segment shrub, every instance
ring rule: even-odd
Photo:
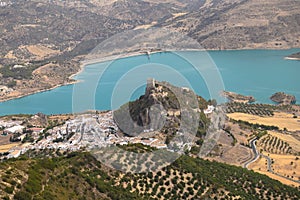
[[[8,84],[7,82],[7,87],[12,88],[16,86],[17,82],[14,80],[10,81]]]
[[[3,190],[7,193],[12,194],[14,190],[14,189],[13,185],[12,187],[7,187]]]
[[[32,195],[30,193],[22,191],[19,192],[18,192],[14,195],[14,199],[17,200],[25,200],[32,199]]]

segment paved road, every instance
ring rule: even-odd
[[[268,171],[278,176],[291,181],[296,183],[300,183],[300,181],[295,180],[291,178],[289,178],[275,172],[274,171],[272,168],[272,159],[269,157],[261,154],[259,154],[267,160],[267,163]]]
[[[244,165],[245,166],[243,167],[248,169],[248,166],[252,163],[256,161],[259,157],[260,155],[257,150],[256,145],[257,138],[252,139],[250,142],[249,141],[251,147],[254,154],[254,158],[253,158],[245,163]]]
[[[272,159],[269,157],[262,154],[260,155],[265,158],[267,161],[267,168],[269,172],[274,173],[275,173],[272,168]]]
[[[295,180],[284,176],[275,172],[274,171],[272,168],[272,159],[269,157],[265,155],[261,154],[257,151],[256,144],[257,138],[255,138],[250,141],[250,145],[254,154],[254,158],[244,164],[244,168],[248,168],[249,165],[257,160],[260,156],[265,158],[267,161],[267,168],[269,172],[273,173],[273,174],[288,180],[296,183],[300,183],[300,181]]]

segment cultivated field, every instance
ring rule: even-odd
[[[288,143],[290,147],[294,150],[298,152],[300,152],[300,141],[296,139],[293,135],[285,134],[273,131],[268,131],[268,135],[269,134],[280,139],[281,140]]]
[[[254,163],[250,164],[249,168],[257,172],[264,174],[285,184],[296,186],[300,186],[300,184],[296,182],[286,179],[289,178],[297,181],[300,180],[300,153],[300,142],[297,137],[296,133],[283,133],[275,131],[268,131],[267,134],[262,136],[257,142],[257,148],[259,152],[266,156],[269,156],[272,161],[271,167],[275,173],[269,172],[266,158],[260,158]],[[267,126],[275,126],[282,130],[286,129],[289,131],[300,131],[300,122],[298,118],[294,118],[294,114],[289,114],[282,112],[274,112],[274,116],[260,116],[256,115],[237,112],[228,114],[228,117],[236,121],[240,120],[248,122],[252,124],[259,124]],[[231,131],[237,139],[238,143],[249,139],[249,135],[245,137],[246,130],[239,130],[234,124],[230,124]],[[279,177],[276,173],[280,175],[285,177]]]
[[[250,123],[256,124],[261,124],[269,126],[276,126],[283,130],[285,128],[290,131],[299,131],[300,129],[300,120],[296,118],[293,118],[293,116],[294,115],[281,112],[274,112],[274,116],[270,117],[262,117],[254,115],[242,113],[235,113],[227,114],[228,116],[229,117],[235,120],[239,120],[246,121]]]
[[[291,146],[285,141],[275,136],[267,134],[261,138],[260,139],[257,143],[258,148],[264,151],[269,153],[280,154],[285,154],[298,153],[294,151],[293,151]]]

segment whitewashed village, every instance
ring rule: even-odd
[[[83,114],[74,116],[70,119],[61,124],[54,125],[53,127],[49,128],[29,126],[24,125],[24,121],[20,120],[20,121],[14,119],[8,120],[0,119],[0,140],[4,139],[9,140],[10,145],[7,150],[3,149],[0,152],[1,159],[16,158],[30,150],[40,150],[47,149],[67,151],[76,151],[80,150],[106,147],[110,145],[121,145],[136,144],[138,143],[158,149],[163,149],[168,147],[165,143],[165,141],[154,137],[148,137],[142,136],[130,137],[122,135],[114,121],[112,111],[105,112],[94,114]],[[210,114],[216,109],[212,106],[210,106],[203,112],[206,114]],[[150,135],[154,130],[144,130],[145,135]],[[178,148],[183,145],[191,146],[193,144],[177,144]],[[33,115],[31,119],[39,118],[39,115]]]
[[[99,114],[87,114],[79,115],[73,119],[67,120],[64,124],[56,126],[50,129],[38,127],[27,127],[23,125],[23,121],[18,121],[12,120],[8,121],[4,120],[0,120],[1,138],[9,138],[12,147],[7,151],[1,151],[1,159],[16,158],[30,150],[36,150],[49,149],[67,151],[77,151],[82,149],[86,149],[98,147],[105,147],[109,145],[123,145],[140,143],[144,145],[153,147],[158,149],[167,148],[167,145],[162,141],[155,138],[133,137],[122,136],[119,132],[118,128],[113,119],[112,111]],[[145,130],[146,134],[154,130]]]

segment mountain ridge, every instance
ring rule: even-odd
[[[269,0],[262,2],[255,0],[232,1],[206,0],[195,0],[191,1],[177,0],[160,1],[140,0],[113,0],[102,2],[92,0],[62,1],[58,0],[44,1],[39,0],[17,1],[10,1],[3,0],[7,4],[1,4],[0,11],[0,43],[1,47],[0,56],[0,86],[9,86],[9,88],[0,95],[0,100],[6,100],[57,87],[59,85],[65,85],[75,82],[70,77],[80,70],[80,61],[100,43],[118,33],[132,29],[162,28],[185,34],[197,41],[206,50],[235,49],[283,49],[300,47],[299,37],[300,29],[300,3],[296,0],[288,0],[284,2],[277,0],[273,1]],[[25,66],[15,70],[14,66]]]

